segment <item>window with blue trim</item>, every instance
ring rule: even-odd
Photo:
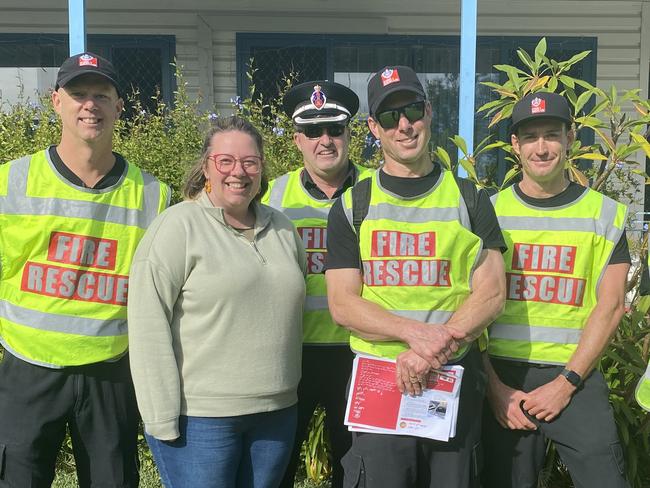
[[[159,92],[163,101],[170,103],[173,99],[175,80],[172,64],[175,54],[175,36],[136,35],[132,36],[112,35],[87,35],[87,49],[108,59],[115,65],[121,86],[129,93],[137,93],[137,98],[145,108],[153,109],[155,104],[154,98]],[[36,93],[45,94],[54,87],[59,66],[69,56],[68,37],[63,34],[0,34],[0,100],[4,103],[13,103],[22,97],[32,99],[36,97]]]
[[[346,35],[327,35],[239,33],[236,38],[237,56],[238,94],[248,94],[250,83],[247,73],[252,58],[255,66],[252,81],[258,94],[267,100],[278,95],[284,80],[291,72],[298,82],[319,79],[334,80],[352,88],[360,98],[360,113],[367,115],[368,110],[366,88],[369,75],[386,65],[409,65],[419,74],[433,107],[432,145],[445,147],[452,157],[456,158],[456,149],[448,138],[458,132],[459,64],[460,40],[459,36]],[[495,98],[495,93],[479,83],[485,81],[503,82],[502,73],[492,68],[496,64],[521,65],[515,50],[521,47],[532,53],[539,37],[480,36],[477,41],[476,88],[475,104],[476,108]],[[591,50],[592,54],[582,63],[576,66],[570,74],[596,84],[596,57],[597,39],[593,37],[549,37],[547,54],[550,58],[562,60],[584,50]],[[499,182],[509,167],[502,152],[493,151],[482,156],[477,165],[479,176],[495,175]],[[509,140],[506,123],[488,129],[489,120],[482,114],[475,114],[475,142],[489,135],[495,140]],[[584,143],[593,143],[593,134],[586,133],[579,136]]]

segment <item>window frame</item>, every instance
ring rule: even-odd
[[[174,35],[134,35],[112,34],[88,34],[86,45],[91,47],[100,55],[112,62],[112,48],[155,48],[160,49],[161,59],[161,92],[162,100],[168,105],[173,103],[176,80],[173,64],[176,54],[176,40]],[[67,34],[57,33],[0,33],[0,43],[5,46],[10,45],[18,46],[26,44],[38,44],[43,40],[48,44],[57,44],[65,47],[66,53],[69,53],[69,39]]]

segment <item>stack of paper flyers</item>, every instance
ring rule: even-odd
[[[396,366],[394,360],[358,355],[354,361],[351,385],[346,410],[345,423],[351,431],[419,436],[444,441],[455,436],[460,389],[464,367],[457,365],[450,365],[429,374],[427,385],[420,396],[412,397],[399,392],[396,382]]]

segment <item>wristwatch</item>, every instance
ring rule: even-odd
[[[577,388],[581,385],[582,381],[582,379],[580,375],[574,371],[564,368],[560,374],[560,375],[565,377],[570,384]]]

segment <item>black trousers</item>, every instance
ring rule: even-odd
[[[137,444],[137,431],[139,419],[127,355],[116,362],[105,362],[76,367],[53,369],[33,365],[17,358],[5,351],[3,360],[0,364],[0,487],[25,488],[50,487],[55,473],[55,462],[68,426],[70,431],[80,487],[137,487],[139,482]]]
[[[574,394],[570,403],[554,421],[546,423],[530,418],[539,428],[535,431],[527,431],[504,429],[495,419],[489,406],[484,409],[483,442],[486,454],[483,478],[484,488],[537,488],[539,474],[544,464],[546,439],[553,440],[559,454],[569,471],[576,488],[625,488],[629,486],[624,477],[624,461],[611,407],[608,400],[608,387],[601,373],[595,370]],[[528,392],[556,378],[563,368],[559,366],[543,367],[510,361],[492,359],[493,366],[502,382],[514,388]]]
[[[459,363],[465,367],[461,388],[460,401],[455,437],[446,442],[409,436],[363,433],[353,433],[353,442],[352,447],[342,460],[345,471],[344,488],[478,488],[482,459],[480,440],[481,422],[481,414],[486,380],[477,346],[472,348]]]
[[[351,434],[343,423],[345,413],[347,384],[351,373],[353,354],[348,345],[326,346],[303,346],[302,367],[302,376],[298,391],[298,416],[295,442],[290,461],[280,488],[293,488],[295,475],[300,459],[300,451],[303,440],[307,437],[307,428],[317,404],[322,405],[326,411],[326,424],[331,446],[332,488],[342,488],[343,472],[340,461],[351,445]]]

